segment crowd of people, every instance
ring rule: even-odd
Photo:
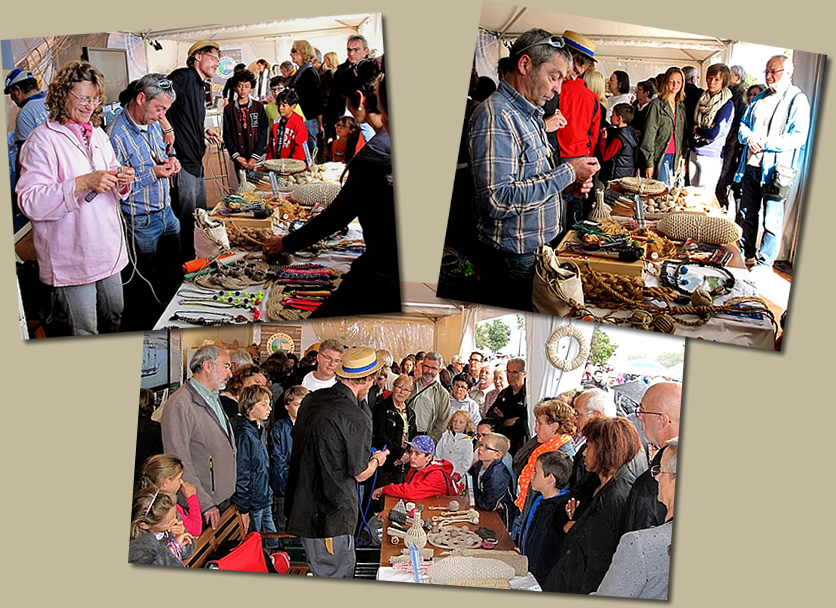
[[[324,340],[299,361],[281,350],[258,364],[247,351],[228,352],[213,344],[198,348],[190,362],[191,377],[166,401],[158,427],[150,423],[150,399],[142,398],[137,449],[137,483],[131,527],[131,562],[181,566],[203,525],[215,527],[223,510],[235,504],[252,532],[285,531],[300,538],[312,573],[319,576],[353,577],[358,531],[373,531],[366,514],[382,512],[384,496],[414,501],[437,496],[465,495],[470,487],[477,508],[497,513],[544,591],[666,598],[682,385],[665,381],[649,386],[634,417],[627,417],[617,408],[610,391],[580,386],[534,405],[534,431],[529,433],[525,359],[512,357],[503,368],[494,366],[477,350],[466,360],[457,354],[446,367],[440,353],[419,351],[396,362],[390,352],[362,347],[346,348],[335,340]],[[634,568],[636,556],[641,557],[644,571]],[[264,549],[277,547],[271,538]]]
[[[189,48],[185,65],[168,74],[150,73],[130,83],[118,98],[123,111],[104,128],[105,77],[94,65],[75,60],[58,69],[44,94],[35,75],[18,67],[7,75],[4,92],[20,107],[14,136],[18,147],[17,206],[31,222],[40,282],[52,289],[52,318],[65,323],[69,334],[79,335],[152,328],[182,281],[181,264],[194,258],[194,211],[207,208],[203,160],[208,143],[224,144],[235,167],[246,172],[266,157],[301,159],[312,165],[317,148],[352,167],[341,194],[328,210],[290,237],[270,239],[264,249],[269,256],[301,249],[342,228],[358,215],[365,232],[366,250],[345,278],[341,293],[316,314],[375,312],[367,307],[353,311],[354,295],[369,288],[380,290],[377,309],[391,311],[400,306],[388,122],[382,58],[369,59],[368,42],[359,34],[347,38],[347,60],[338,66],[336,52],[322,54],[306,40],[294,40],[289,75],[269,77],[269,63],[263,58],[253,64],[257,74],[242,65],[227,82],[222,138],[213,128],[205,128],[208,86],[220,63],[220,45],[212,40],[197,41]]]
[[[522,33],[498,64],[499,86],[486,97],[474,70],[462,140],[468,152],[459,159],[470,175],[456,183],[475,183],[475,193],[456,190],[450,214],[475,237],[457,242],[479,273],[482,290],[480,302],[530,311],[536,249],[543,245],[556,246],[568,230],[588,216],[595,198],[589,194],[594,184],[635,175],[664,181],[669,187],[689,185],[703,187],[742,227],[741,247],[748,267],[771,268],[779,252],[784,204],[797,172],[801,148],[806,143],[810,122],[810,105],[806,95],[792,82],[793,60],[782,54],[767,60],[764,84],[744,88],[747,75],[743,67],[713,63],[705,73],[706,89],[700,88],[697,68],[672,66],[655,77],[636,83],[634,94],[629,73],[616,69],[609,77],[596,71],[595,43],[585,35],[568,29],[559,37],[539,28]],[[759,213],[763,212],[763,236],[758,244]],[[476,203],[471,211],[468,197]]]

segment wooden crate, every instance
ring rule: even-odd
[[[645,277],[644,260],[629,263],[613,258],[564,251],[569,244],[579,243],[580,240],[575,230],[568,232],[559,245],[556,251],[562,260],[566,259],[578,263],[582,271],[586,271],[586,262],[588,261],[591,268],[596,271],[628,276],[640,276],[643,280]]]

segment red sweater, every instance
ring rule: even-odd
[[[583,77],[563,83],[559,98],[559,109],[567,121],[567,125],[557,131],[557,135],[561,158],[571,158],[589,156],[593,156],[595,151],[600,129],[600,102],[594,93],[586,87]]]
[[[383,494],[408,500],[415,500],[426,498],[449,495],[453,491],[451,477],[453,473],[453,464],[446,460],[432,462],[421,470],[411,468],[407,471],[405,484],[389,484],[383,487],[382,492]]]

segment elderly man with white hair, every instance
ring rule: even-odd
[[[205,521],[214,529],[217,525],[222,511],[228,507],[236,487],[236,446],[232,428],[220,402],[219,393],[231,376],[230,359],[226,351],[215,345],[205,345],[196,351],[190,362],[191,377],[167,401],[161,420],[162,437],[165,453],[175,455],[183,462],[183,479],[195,486]]]
[[[611,392],[606,392],[597,388],[591,388],[583,391],[575,397],[573,404],[575,410],[576,438],[574,443],[576,450],[572,474],[569,481],[569,488],[578,510],[582,509],[591,502],[593,494],[599,483],[597,474],[588,471],[585,464],[584,456],[586,448],[586,442],[583,432],[586,425],[590,420],[600,417],[616,417],[616,408]],[[648,468],[648,462],[644,451],[640,450],[636,457],[627,466],[628,472],[634,480]]]
[[[742,184],[743,191],[737,220],[742,228],[741,246],[748,265],[756,265],[769,268],[774,264],[780,248],[783,226],[784,204],[796,176],[801,149],[806,143],[810,125],[810,105],[806,95],[791,81],[794,68],[792,60],[784,55],[775,55],[766,64],[765,79],[768,88],[755,98],[741,120],[738,135],[739,143],[746,145],[734,181]],[[763,233],[759,248],[757,244],[759,216],[763,212]]]

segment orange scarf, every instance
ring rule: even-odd
[[[543,453],[555,451],[571,440],[572,436],[567,434],[563,434],[555,437],[551,440],[538,446],[531,454],[518,480],[520,491],[515,503],[518,508],[522,512],[533,475],[537,458]]]

